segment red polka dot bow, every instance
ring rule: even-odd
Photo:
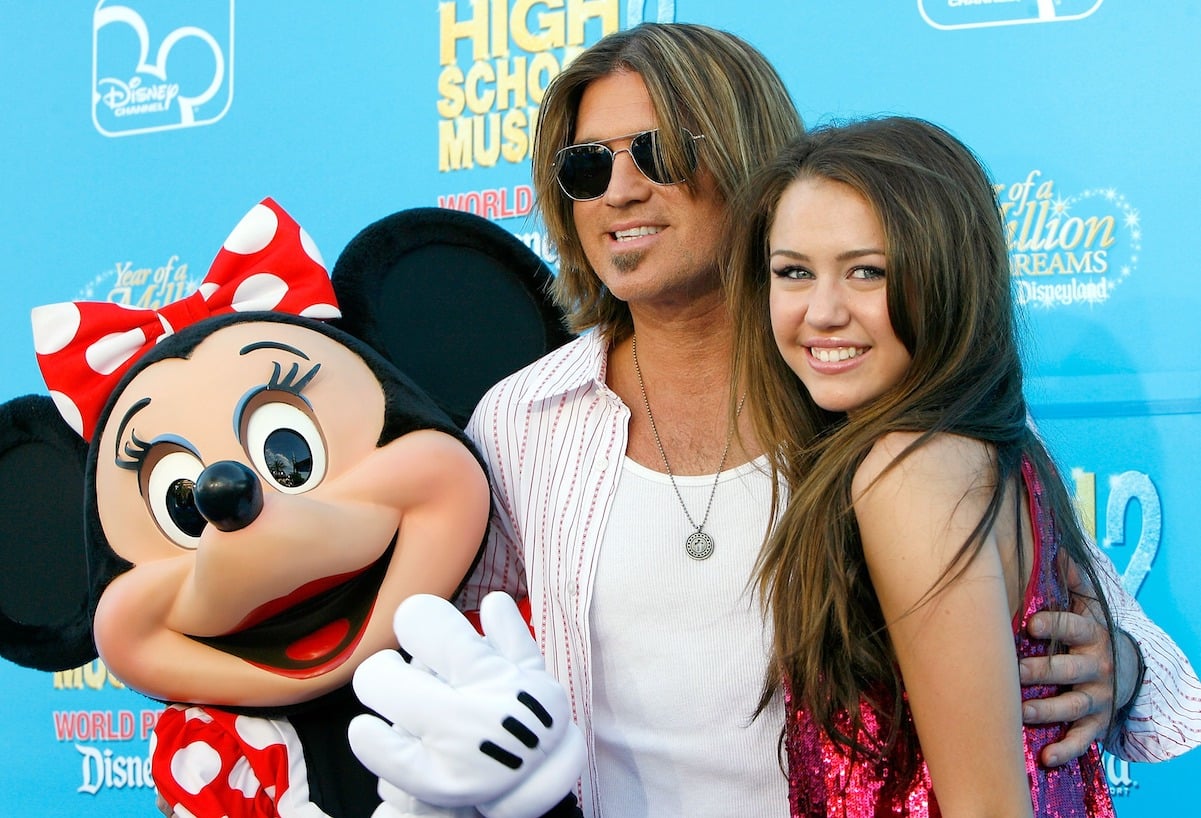
[[[234,312],[277,311],[325,320],[341,316],[324,261],[310,236],[275,202],[268,197],[246,214],[226,239],[203,282],[193,294],[155,310],[108,302],[67,302],[35,308],[31,313],[38,363],[56,406],[69,425],[88,441],[94,433],[96,421],[116,383],[141,355],[170,334],[211,316]]]

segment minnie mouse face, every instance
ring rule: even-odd
[[[390,619],[399,602],[416,591],[450,596],[461,582],[477,553],[487,521],[488,491],[484,474],[471,452],[450,434],[425,428],[381,444],[387,410],[384,386],[366,361],[328,331],[290,323],[254,320],[229,323],[204,336],[186,357],[164,357],[135,372],[112,402],[94,445],[95,508],[109,548],[133,566],[106,585],[95,610],[94,635],[101,659],[130,686],[163,700],[258,707],[305,701],[349,682],[354,668],[369,654],[394,645]]]

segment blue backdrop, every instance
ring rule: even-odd
[[[858,114],[913,113],[946,125],[981,153],[995,177],[1011,230],[1015,291],[1030,326],[1030,393],[1040,427],[1074,481],[1081,509],[1142,604],[1195,661],[1201,657],[1201,598],[1192,590],[1201,538],[1187,513],[1201,478],[1200,288],[1189,266],[1201,171],[1196,145],[1201,9],[1196,4],[1106,0],[768,0],[752,4],[722,0],[378,0],[274,4],[211,0],[65,0],[54,5],[0,0],[0,162],[0,245],[6,296],[0,304],[0,349],[5,365],[0,400],[44,389],[35,365],[29,327],[30,307],[77,297],[155,304],[178,298],[196,285],[227,233],[252,203],[273,195],[306,227],[331,262],[358,229],[400,208],[435,205],[471,210],[495,220],[554,263],[532,209],[528,168],[530,137],[542,90],[564,62],[604,33],[648,19],[699,22],[735,31],[760,47],[781,71],[808,123]],[[0,663],[1,814],[55,816],[154,814],[144,758],[156,704],[125,689],[98,662],[69,674],[44,674]],[[1121,818],[1179,814],[1201,769],[1201,753],[1159,765],[1108,765]]]

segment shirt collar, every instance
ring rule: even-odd
[[[531,379],[519,396],[520,401],[531,404],[558,397],[570,392],[593,387],[608,391],[605,381],[609,344],[602,334],[594,330],[589,330],[578,338],[543,357],[535,366],[540,372],[539,377]]]

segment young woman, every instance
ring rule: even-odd
[[[1063,726],[1022,726],[1021,701],[1049,691],[1019,686],[1017,658],[1058,649],[1027,637],[1023,624],[1034,611],[1068,605],[1063,556],[1095,581],[1092,566],[1064,484],[1027,418],[1004,232],[992,185],[973,154],[946,131],[917,119],[887,118],[819,129],[793,143],[760,175],[734,213],[729,292],[737,325],[735,373],[759,399],[748,404],[755,432],[789,491],[779,521],[759,560],[759,581],[774,624],[775,663],[764,701],[783,683],[789,717],[784,732],[793,816],[1113,816],[1097,746],[1083,757],[1053,771],[1038,764],[1039,749],[1058,738]]]

